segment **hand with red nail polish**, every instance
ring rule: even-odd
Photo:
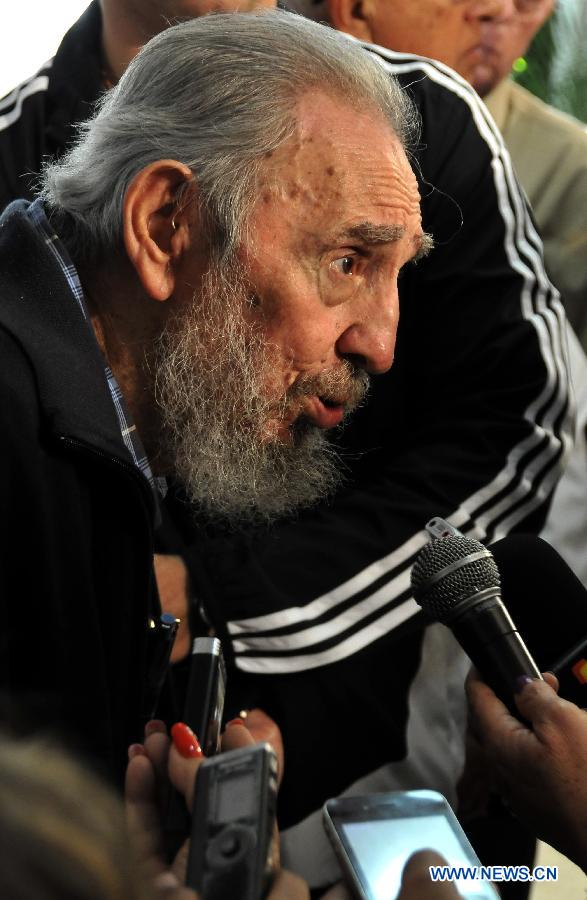
[[[246,726],[245,719],[239,716],[231,720],[226,723],[226,728],[236,725]]]
[[[284,750],[281,732],[276,722],[262,710],[255,708],[247,712],[246,719],[238,717],[228,722],[222,740],[222,746],[223,750],[235,749],[250,742],[245,736],[236,734],[234,730],[235,726],[242,730],[246,730],[252,738],[254,743],[268,742],[276,753],[278,764],[278,783],[281,784],[284,767]]]
[[[139,755],[145,756],[146,752],[144,746],[138,743],[130,745],[128,749],[128,757],[129,761],[135,757]]]
[[[195,780],[198,768],[205,758],[197,737],[191,729],[184,723],[175,723],[171,728],[172,740],[168,764],[168,773],[171,783],[182,795],[185,799],[187,807],[191,812]]]
[[[162,720],[154,719],[150,719],[146,724],[144,729],[145,737],[147,737],[155,733],[160,733],[167,734],[167,729],[165,724]]]
[[[187,852],[180,853],[170,868],[164,861],[162,838],[162,826],[167,806],[167,796],[170,786],[168,768],[171,744],[165,724],[158,720],[151,720],[145,727],[145,736],[143,744],[135,744],[130,746],[125,787],[125,799],[129,829],[136,845],[141,850],[143,864],[153,875],[155,892],[168,900],[197,900],[197,894],[184,886]],[[195,764],[193,760],[182,759],[182,763],[193,768]]]
[[[161,849],[161,833],[162,815],[157,803],[163,783],[171,784],[185,796],[187,806],[191,811],[197,770],[205,760],[197,737],[185,723],[174,723],[170,740],[162,723],[154,720],[146,724],[144,744],[133,745],[129,750],[129,762],[127,770],[126,795],[129,822],[145,850],[146,862],[155,876],[155,889],[170,900],[197,900],[196,893],[184,887],[189,846],[187,840],[170,868],[164,864]],[[281,748],[281,735],[275,723],[261,710],[252,710],[245,721],[239,717],[228,724],[222,739],[222,749],[225,751],[253,745],[258,741],[268,740],[274,747]],[[309,900],[309,892],[305,881],[279,868],[267,900]],[[274,858],[279,859],[279,836],[276,828],[275,835]]]
[[[199,758],[203,757],[203,753],[196,735],[186,724],[180,722],[173,725],[171,732],[173,742],[180,755],[187,759]]]

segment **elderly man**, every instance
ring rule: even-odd
[[[426,230],[434,233],[438,248],[417,266],[407,266],[400,282],[402,314],[392,372],[375,380],[372,397],[338,441],[344,454],[346,483],[332,499],[268,529],[251,527],[261,509],[244,505],[231,519],[199,504],[199,518],[206,526],[198,532],[190,560],[193,595],[223,641],[230,665],[227,705],[230,716],[249,706],[264,706],[278,721],[284,734],[287,764],[280,799],[280,825],[286,829],[284,848],[289,863],[318,886],[335,880],[338,869],[323,832],[318,811],[325,799],[343,791],[427,786],[442,790],[452,799],[463,758],[462,730],[464,659],[444,628],[425,628],[409,595],[409,565],[425,539],[422,524],[435,514],[452,518],[462,529],[486,540],[516,527],[539,528],[569,440],[570,411],[560,327],[563,313],[543,273],[538,240],[507,162],[507,154],[476,96],[443,67],[422,59],[372,48],[377,64],[408,87],[423,120],[422,135],[412,151],[420,182]],[[340,264],[360,287],[371,255],[353,241]],[[354,751],[340,752],[352,730]],[[177,518],[187,508],[170,497]],[[235,515],[245,527],[240,535],[232,531]],[[94,31],[94,46],[99,45],[100,29]]]
[[[587,349],[587,222],[585,212],[587,205],[587,127],[543,102],[508,77],[515,59],[524,55],[534,36],[554,10],[554,0],[518,0],[512,14],[482,25],[482,41],[475,55],[467,60],[461,71],[483,97],[501,130],[536,217],[544,244],[547,267],[554,282],[561,291],[569,317],[583,345]]]
[[[332,453],[321,436],[363,398],[367,372],[384,372],[392,363],[398,314],[396,281],[401,270],[430,247],[421,227],[417,184],[402,147],[413,115],[405,97],[359,46],[285,13],[265,16],[211,17],[173,28],[147,44],[66,159],[46,171],[42,200],[11,204],[0,222],[3,472],[0,489],[4,514],[0,544],[3,612],[1,686],[26,712],[71,732],[116,772],[124,762],[126,746],[139,732],[145,677],[146,618],[156,610],[151,561],[157,477],[174,472],[200,507],[225,513],[253,506],[268,516],[325,493],[335,480]],[[242,103],[242,81],[247,80],[247,104]]]

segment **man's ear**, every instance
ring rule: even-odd
[[[135,177],[126,191],[123,207],[123,233],[126,252],[147,294],[155,300],[163,301],[168,299],[175,287],[176,263],[190,244],[189,219],[193,212],[189,194],[181,189],[193,181],[192,171],[186,166],[175,160],[159,160],[142,169]],[[178,204],[178,194],[181,199]]]
[[[373,35],[371,25],[372,11],[374,4],[374,0],[327,0],[330,23],[337,29],[364,41],[373,42]]]

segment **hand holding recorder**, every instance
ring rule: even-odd
[[[144,743],[130,747],[125,790],[129,823],[152,875],[155,888],[171,900],[193,900],[199,896],[197,892],[184,886],[190,846],[189,840],[184,844],[171,866],[165,865],[161,827],[166,809],[165,793],[171,784],[184,795],[189,811],[193,808],[196,774],[206,760],[197,740],[189,728],[180,724],[172,729],[173,743],[168,736],[163,722],[153,721],[146,726]],[[249,715],[251,722],[250,729],[239,720],[227,726],[221,742],[222,753],[208,762],[222,761],[225,752],[255,748],[257,734],[262,739],[275,733],[277,726],[259,709]],[[273,847],[275,863],[275,876],[267,900],[307,900],[309,894],[305,883],[295,876],[279,869],[278,839],[275,832]],[[238,818],[238,797],[234,797],[234,817]],[[193,833],[192,840],[198,840],[198,835]]]

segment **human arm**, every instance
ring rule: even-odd
[[[539,836],[559,849],[587,871],[587,712],[558,697],[553,687],[546,681],[533,680],[527,683],[516,696],[516,703],[524,722],[513,717],[488,686],[473,672],[466,683],[473,731],[485,753],[485,760],[497,787],[514,810]]]
[[[180,620],[171,655],[171,662],[175,663],[185,658],[189,655],[191,644],[191,636],[189,626],[189,607],[190,597],[189,576],[184,560],[178,555],[172,554],[154,553],[154,566],[157,585],[162,611],[170,614]]]
[[[141,851],[144,865],[149,872],[155,888],[162,896],[184,900],[197,899],[196,891],[184,887],[189,844],[186,840],[170,868],[162,862],[160,809],[165,809],[165,798],[169,782],[183,795],[191,812],[196,775],[203,758],[195,737],[186,726],[176,726],[172,731],[173,737],[171,741],[162,722],[152,721],[146,726],[144,743],[130,747],[125,790],[128,821],[134,840]],[[227,726],[222,738],[222,752],[250,746],[261,740],[273,742],[281,771],[283,763],[277,727],[259,709],[250,713],[250,728],[240,721]],[[267,900],[308,900],[308,890],[303,881],[296,876],[279,868],[279,845],[276,831],[274,850],[276,873]]]

